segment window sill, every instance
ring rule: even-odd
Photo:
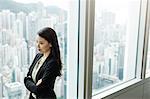
[[[127,82],[122,83],[124,84],[118,84],[114,86],[114,87],[110,89],[111,88],[107,89],[109,88],[102,90],[104,91],[100,90],[100,93],[92,96],[92,99],[94,99],[107,98],[105,97],[111,98],[117,95],[119,95],[119,94],[124,92],[130,88],[134,87],[142,83],[143,83],[141,79],[134,79]]]

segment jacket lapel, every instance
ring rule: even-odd
[[[38,71],[36,77],[36,83],[39,79],[38,78],[41,71],[41,68],[46,65],[47,65],[48,61],[50,61],[52,57],[51,53],[45,60],[44,62]],[[38,61],[38,60],[37,59],[37,61]]]
[[[32,75],[33,68],[34,68],[37,62],[43,55],[41,53],[35,60],[31,66],[30,75]]]

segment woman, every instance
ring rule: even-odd
[[[24,82],[27,89],[31,92],[29,98],[30,99],[56,99],[56,96],[54,90],[53,91],[54,87],[55,80],[57,76],[61,76],[61,70],[62,66],[61,65],[60,52],[57,38],[56,33],[52,28],[46,27],[39,31],[36,39],[37,47],[40,53],[37,54],[34,59],[31,65],[27,74],[27,77],[24,78]]]

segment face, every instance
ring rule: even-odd
[[[40,52],[44,54],[45,53],[49,51],[50,51],[51,47],[52,47],[51,43],[50,43],[45,39],[41,37],[38,35],[36,38],[36,44],[37,48]]]

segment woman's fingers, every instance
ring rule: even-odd
[[[42,79],[38,80],[38,82],[36,84],[37,87],[40,83],[41,85]]]

